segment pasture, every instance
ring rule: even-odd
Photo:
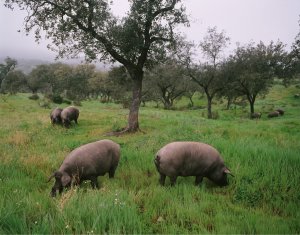
[[[294,98],[293,94],[299,93],[299,89],[293,86],[288,88],[276,85],[264,99],[258,99],[255,108],[263,113],[262,119],[256,121],[248,119],[249,106],[225,110],[225,104],[214,104],[213,109],[218,112],[219,120],[209,120],[205,118],[206,109],[186,109],[188,100],[182,100],[176,103],[177,110],[164,110],[148,104],[140,109],[140,127],[142,132],[120,136],[106,137],[105,133],[122,128],[126,125],[128,111],[117,104],[103,104],[98,101],[84,101],[80,108],[79,125],[74,125],[69,129],[51,125],[49,117],[50,109],[41,108],[36,101],[28,99],[29,94],[20,94],[0,97],[0,234],[30,233],[51,234],[82,233],[86,234],[121,233],[159,233],[178,234],[221,233],[240,234],[244,233],[291,234],[300,234],[300,99]],[[218,187],[205,178],[200,187],[194,187],[194,177],[178,178],[175,187],[170,187],[168,178],[165,187],[160,186],[158,182],[159,177],[153,162],[156,151],[166,144],[176,140],[201,141],[212,145],[220,152],[235,177],[229,177],[229,187]],[[89,182],[78,188],[73,188],[54,198],[49,197],[53,181],[47,183],[48,178],[60,165],[66,155],[75,148],[83,144],[108,137],[121,145],[121,159],[114,179],[110,180],[107,175],[99,178],[100,190],[92,190]],[[286,112],[283,117],[268,119],[266,113],[277,107],[283,108]],[[196,106],[205,105],[205,101],[194,97]],[[58,105],[51,104],[52,109]]]

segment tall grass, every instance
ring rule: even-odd
[[[50,197],[51,183],[47,183],[48,178],[60,165],[66,155],[73,149],[83,144],[105,138],[105,133],[125,127],[127,119],[127,111],[114,104],[105,104],[95,101],[85,101],[80,109],[79,125],[66,129],[59,126],[51,126],[49,116],[50,110],[39,107],[38,102],[28,99],[28,94],[20,94],[0,100],[0,162],[0,234],[36,233],[47,234],[83,233],[87,234],[112,233],[193,233],[286,233],[300,233],[300,187],[300,101],[292,97],[296,87],[285,89],[277,84],[265,99],[258,100],[256,109],[263,112],[262,120],[248,120],[248,107],[225,110],[221,103],[214,106],[219,115],[219,120],[208,120],[202,116],[204,109],[184,110],[189,101],[181,100],[176,104],[180,110],[167,111],[149,106],[141,108],[140,123],[143,132],[110,138],[121,145],[121,160],[114,179],[110,180],[107,176],[98,178],[101,188],[97,190],[92,190],[89,182],[66,191],[55,199]],[[229,186],[220,188],[205,178],[200,187],[195,187],[193,177],[179,177],[175,187],[171,187],[168,178],[165,187],[158,185],[158,176],[153,161],[155,153],[164,145],[174,140],[189,140],[206,142],[216,147],[235,176],[230,178]],[[286,109],[285,115],[276,119],[266,119],[266,113],[277,106]],[[196,100],[196,105],[205,102]]]

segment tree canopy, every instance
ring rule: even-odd
[[[279,70],[278,68],[282,66],[284,58],[286,58],[286,54],[284,50],[285,45],[279,41],[277,43],[271,42],[268,46],[261,42],[255,45],[253,42],[243,46],[240,46],[236,49],[235,54],[231,57],[234,67],[233,71],[234,71],[231,75],[231,83],[234,84],[234,88],[238,93],[246,96],[248,101],[250,105],[250,114],[254,113],[254,104],[258,95],[262,95],[266,93],[269,89],[273,82],[274,77]]]
[[[104,0],[87,0],[83,1],[75,0],[67,0],[63,1],[57,0],[43,0],[39,1],[31,0],[5,0],[5,6],[12,8],[16,4],[19,8],[28,10],[28,15],[25,19],[25,30],[29,32],[33,30],[37,41],[41,39],[41,33],[46,31],[46,37],[53,42],[49,47],[58,52],[58,56],[73,56],[83,52],[88,60],[93,60],[97,59],[104,60],[117,61],[125,67],[134,83],[132,89],[132,103],[130,109],[126,131],[135,131],[139,129],[138,116],[141,99],[141,95],[143,75],[143,68],[148,66],[157,61],[165,55],[168,48],[176,39],[176,35],[174,32],[174,27],[179,24],[188,24],[185,8],[180,4],[181,0],[134,0],[130,1],[130,10],[127,15],[121,19],[119,19],[113,15],[110,9],[111,2]]]
[[[223,50],[227,47],[230,41],[229,37],[227,37],[224,31],[218,32],[217,27],[208,28],[207,33],[199,45],[203,54],[207,58],[208,62],[196,64],[189,60],[187,60],[188,73],[194,82],[201,87],[206,95],[207,99],[207,114],[208,118],[212,118],[212,101],[216,94],[222,90],[223,86],[222,81],[222,77],[218,76],[218,69],[220,62],[222,58],[222,54]]]
[[[14,70],[14,68],[15,68],[17,64],[17,60],[13,59],[9,57],[8,57],[3,61],[5,62],[4,64],[0,64],[0,91],[4,90],[3,89],[3,85],[4,81],[5,80],[7,76],[10,71]]]

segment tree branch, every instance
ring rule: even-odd
[[[153,13],[153,19],[159,15],[160,14],[164,13],[165,12],[169,12],[167,11],[173,10],[178,0],[173,0],[170,6],[163,8],[160,9]]]

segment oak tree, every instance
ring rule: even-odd
[[[227,47],[230,41],[229,37],[227,37],[224,31],[218,32],[217,27],[208,28],[207,33],[203,40],[200,42],[199,46],[203,54],[208,60],[204,63],[199,63],[197,64],[189,63],[188,66],[189,75],[195,83],[199,85],[203,90],[206,96],[207,100],[207,116],[210,120],[213,117],[212,112],[212,102],[217,93],[221,91],[223,87],[221,79],[223,78],[218,75],[218,71],[222,57],[223,50]]]
[[[174,31],[174,27],[179,24],[188,24],[185,8],[180,4],[181,0],[130,0],[130,9],[125,17],[119,19],[113,15],[110,9],[110,5],[113,1],[101,0],[42,0],[38,1],[34,0],[5,0],[5,6],[12,8],[15,4],[22,9],[27,10],[28,15],[25,19],[25,30],[29,32],[33,30],[37,41],[41,39],[43,30],[46,34],[46,38],[50,39],[52,43],[49,47],[57,50],[59,56],[73,56],[83,52],[88,60],[94,60],[98,59],[103,60],[116,61],[122,64],[128,72],[133,82],[132,89],[132,99],[128,119],[128,124],[123,132],[133,132],[139,130],[139,123],[138,118],[141,99],[144,68],[150,66],[164,56],[167,49],[176,39],[176,35]]]

